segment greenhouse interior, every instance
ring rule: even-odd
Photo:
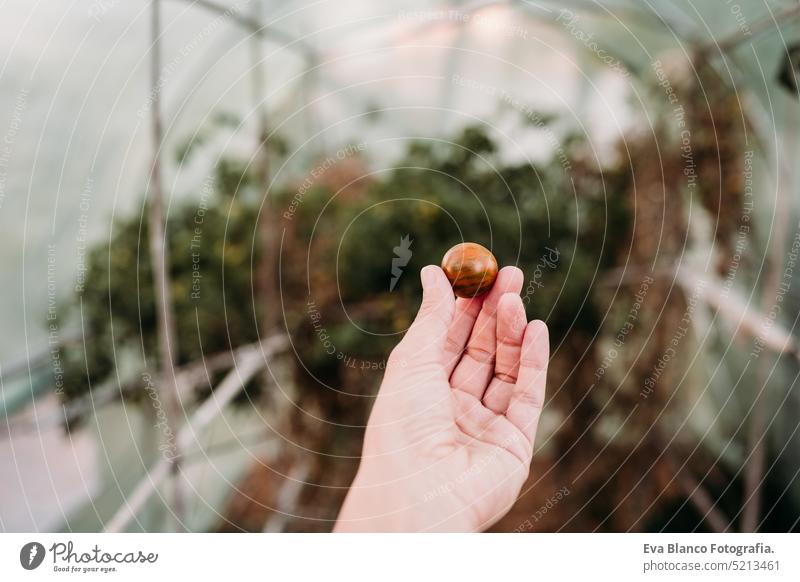
[[[330,532],[358,470],[367,420],[393,349],[409,328],[422,300],[419,272],[457,243],[473,240],[525,274],[521,295],[527,318],[548,324],[550,348],[546,395],[536,435],[532,468],[513,507],[489,528],[495,532],[797,532],[800,528],[800,331],[800,82],[800,4],[789,0],[699,2],[691,0],[421,1],[103,0],[45,4],[9,0],[1,20],[0,165],[4,329],[0,337],[0,529],[9,532]]]

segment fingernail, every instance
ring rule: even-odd
[[[428,265],[422,269],[421,274],[421,278],[423,289],[434,289],[438,281],[436,270],[437,268],[433,265]]]

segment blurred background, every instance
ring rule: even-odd
[[[551,329],[551,372],[531,476],[515,506],[494,531],[796,531],[800,522],[800,457],[797,322],[800,299],[800,168],[800,4],[787,0],[697,2],[681,0],[419,2],[220,0],[83,0],[46,4],[8,0],[0,20],[0,210],[3,326],[0,335],[0,529],[11,531],[329,531],[358,465],[363,429],[389,352],[412,320],[420,302],[419,269],[462,240],[478,242],[526,273],[523,297],[530,318],[543,318]]]

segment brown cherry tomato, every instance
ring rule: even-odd
[[[464,298],[476,297],[488,292],[494,283],[498,272],[498,264],[492,253],[483,246],[476,243],[461,243],[448,250],[443,259],[441,266],[452,286],[456,296]]]

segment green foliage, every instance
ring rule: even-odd
[[[170,266],[169,277],[177,331],[176,363],[180,366],[201,358],[257,339],[256,319],[262,310],[252,299],[251,262],[258,259],[258,246],[254,245],[257,206],[245,201],[248,186],[253,181],[236,162],[224,161],[217,168],[215,185],[207,185],[197,201],[172,205],[167,221],[166,232]],[[84,393],[92,386],[111,378],[115,361],[119,366],[129,357],[153,370],[158,364],[155,295],[146,211],[143,206],[141,214],[115,221],[109,243],[92,248],[87,257],[87,285],[71,311],[74,318],[81,318],[86,339],[85,346],[69,346],[66,350],[66,397],[71,398]]]
[[[599,321],[589,293],[594,279],[613,263],[615,252],[627,234],[625,204],[620,198],[609,201],[603,190],[575,192],[556,161],[541,168],[526,164],[506,166],[496,158],[494,143],[481,131],[472,127],[449,145],[441,147],[422,142],[411,146],[405,159],[384,178],[375,182],[364,197],[334,211],[330,220],[325,220],[328,238],[341,243],[336,261],[339,296],[348,312],[333,321],[352,319],[358,326],[375,334],[399,333],[407,326],[420,300],[419,270],[428,263],[438,264],[447,249],[462,241],[475,241],[491,249],[501,265],[518,265],[528,278],[524,292],[529,317],[546,318],[556,339],[571,329],[595,332]],[[385,354],[397,340],[397,335],[345,334],[334,338],[338,348],[351,354]],[[394,291],[389,291],[393,250],[407,234],[412,240],[412,257]],[[368,302],[380,305],[380,310],[369,310],[360,318],[358,308]]]
[[[526,274],[525,298],[529,316],[547,320],[556,341],[571,329],[595,332],[598,318],[589,290],[599,274],[613,264],[615,251],[628,231],[623,200],[609,200],[602,183],[614,177],[579,169],[589,186],[576,193],[559,160],[540,166],[503,164],[490,137],[479,128],[469,128],[450,143],[412,142],[404,159],[356,195],[334,195],[335,187],[321,178],[305,191],[291,219],[283,218],[278,224],[284,243],[280,264],[282,306],[263,306],[254,300],[254,268],[261,255],[255,228],[261,199],[256,177],[237,161],[223,160],[218,164],[213,189],[206,189],[196,201],[171,206],[167,229],[171,284],[178,338],[177,365],[257,340],[259,319],[264,309],[281,309],[302,367],[324,381],[336,379],[348,357],[375,360],[385,357],[410,322],[420,301],[419,271],[425,264],[438,263],[448,247],[463,241],[475,241],[491,248],[502,265],[518,265]],[[156,317],[147,223],[138,215],[116,222],[109,243],[90,251],[86,286],[81,302],[88,347],[68,349],[69,397],[86,392],[89,385],[110,378],[122,352],[132,354],[152,368],[157,364]],[[412,256],[391,292],[393,250],[404,236],[410,236]],[[298,193],[296,188],[276,192],[270,211],[278,218]],[[320,328],[330,340],[330,346],[321,341]],[[319,314],[312,318],[309,302]]]

